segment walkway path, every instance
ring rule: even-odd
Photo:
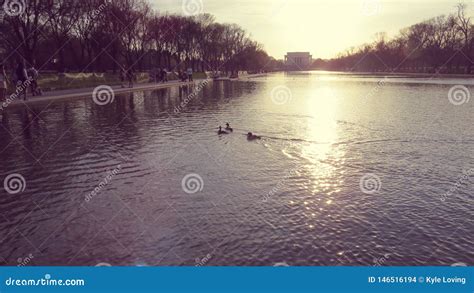
[[[90,88],[72,89],[65,90],[61,90],[46,92],[41,96],[31,97],[33,96],[28,96],[26,101],[20,100],[20,97],[9,104],[8,103],[8,107],[17,106],[26,104],[27,105],[37,103],[48,102],[72,98],[85,98],[92,97],[95,86]],[[172,81],[165,83],[146,83],[134,84],[134,88],[129,88],[127,87],[123,88],[119,85],[111,86],[115,95],[117,95],[139,91],[153,90],[198,83],[203,81],[204,79],[199,80],[195,80],[194,82],[186,82]]]
[[[96,87],[89,87],[91,88],[70,89],[45,92],[44,95],[34,97],[28,96],[26,101],[20,100],[20,97],[9,103],[4,108],[38,103],[51,102],[55,102],[55,101],[73,98],[90,98],[93,96],[93,92]],[[148,91],[153,90],[193,84],[198,84],[206,79],[197,79],[193,82],[188,82],[172,81],[164,83],[143,83],[135,84],[133,88],[129,88],[127,87],[123,88],[119,85],[111,86],[115,95],[117,95],[139,91]],[[242,79],[242,80],[266,76],[266,74],[251,74],[247,75],[244,75],[237,79]],[[2,109],[2,103],[0,103],[0,109]],[[232,80],[228,78],[224,80]],[[212,78],[207,80],[212,81]]]

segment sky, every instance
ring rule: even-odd
[[[424,20],[440,15],[456,12],[457,0],[149,0],[156,11],[185,14],[200,12],[213,14],[218,22],[229,23],[237,23],[249,32],[253,39],[261,43],[269,54],[277,59],[283,59],[286,52],[301,51],[312,53],[314,59],[319,58],[327,59],[333,57],[351,47],[360,45],[374,40],[377,33],[384,32],[389,36],[394,36],[403,28]],[[474,1],[469,0],[468,12],[474,12]]]

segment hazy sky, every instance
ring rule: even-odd
[[[283,59],[284,54],[288,51],[309,51],[313,54],[313,58],[330,58],[351,47],[373,40],[376,32],[387,32],[389,36],[397,33],[400,29],[423,20],[439,15],[455,12],[456,0],[305,0],[150,0],[158,11],[181,13],[195,9],[215,15],[218,22],[236,23],[240,25],[250,33],[254,39],[262,43],[269,54],[278,59]],[[474,1],[469,8],[470,12],[474,11]]]

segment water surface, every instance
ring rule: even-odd
[[[0,255],[4,264],[16,265],[29,258],[28,265],[95,265],[102,262],[117,265],[272,265],[279,264],[321,266],[330,265],[450,265],[456,263],[474,264],[473,242],[473,177],[468,175],[474,164],[473,101],[456,106],[449,101],[448,94],[453,85],[473,85],[470,79],[442,79],[364,76],[309,72],[294,74],[275,74],[251,80],[209,83],[206,87],[184,87],[118,96],[112,104],[100,107],[89,98],[11,108],[3,115],[0,130],[0,173],[2,180],[11,174],[22,174],[27,185],[23,192],[11,195],[2,188],[0,199]],[[196,173],[201,179],[194,194],[186,193],[182,185],[183,177]],[[215,128],[230,121],[235,131],[230,135],[218,136]],[[264,137],[259,141],[247,142],[245,135],[249,130]]]

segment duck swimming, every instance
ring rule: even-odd
[[[233,132],[233,128],[231,128],[229,123],[226,123],[226,127],[225,130],[231,132]]]
[[[229,133],[221,129],[223,128],[220,126],[219,125],[219,129],[217,133],[220,135],[226,134],[230,134]]]
[[[249,132],[247,135],[247,139],[250,141],[257,140],[261,139],[261,137],[253,134],[254,133]]]

